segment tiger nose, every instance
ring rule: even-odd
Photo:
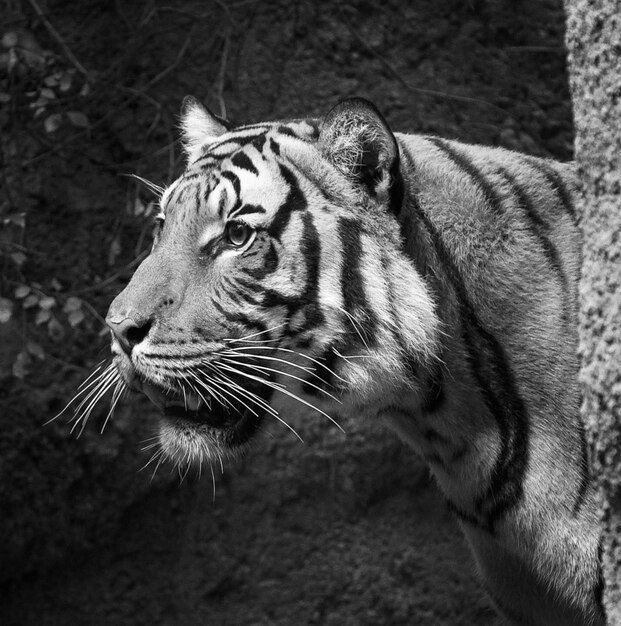
[[[144,340],[148,334],[152,324],[152,320],[145,318],[135,318],[127,316],[113,316],[109,313],[105,320],[123,350],[128,354],[131,354],[133,348]]]

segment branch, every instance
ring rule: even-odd
[[[85,69],[73,54],[64,40],[45,15],[36,1],[37,0],[29,0],[29,2],[43,23],[50,34],[62,48],[67,58],[79,72],[83,74],[89,81],[92,75]]]

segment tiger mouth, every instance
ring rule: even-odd
[[[246,442],[256,431],[262,422],[265,412],[259,407],[250,405],[243,400],[231,397],[226,399],[226,404],[192,391],[179,392],[166,389],[150,381],[139,380],[134,382],[137,390],[145,394],[158,409],[163,418],[174,426],[187,427],[216,435],[218,440],[230,447],[238,446]],[[263,401],[267,401],[267,394],[260,389],[252,389],[253,394],[259,396]]]

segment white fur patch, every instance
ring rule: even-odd
[[[197,101],[193,100],[186,107],[181,119],[182,138],[185,149],[191,162],[197,155],[198,149],[203,145],[212,142],[226,132],[226,129],[222,123]]]

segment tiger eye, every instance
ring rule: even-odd
[[[247,224],[240,222],[231,222],[226,225],[225,234],[228,243],[236,247],[243,246],[249,239],[253,231]]]

